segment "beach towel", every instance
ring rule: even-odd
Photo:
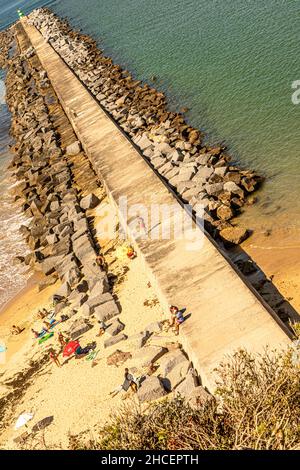
[[[97,356],[99,352],[99,350],[95,351],[91,351],[86,358],[86,361],[94,360]]]
[[[40,344],[41,344],[46,341],[54,335],[54,333],[52,332],[50,333],[49,333],[41,338],[38,342]]]
[[[61,322],[59,321],[54,321],[56,322],[52,323],[50,329],[54,328],[56,326]]]

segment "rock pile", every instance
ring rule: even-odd
[[[0,34],[0,68],[4,68],[9,58],[9,53],[12,46],[13,41],[14,37],[12,29],[7,29],[9,30],[1,31]]]
[[[30,14],[29,20],[39,31],[87,87],[99,102],[141,151],[155,169],[177,193],[185,203],[189,203],[195,211],[199,206],[204,207],[204,219],[208,230],[215,236],[220,235],[223,240],[232,243],[239,243],[247,237],[248,231],[229,223],[240,211],[247,201],[248,195],[257,189],[262,179],[257,173],[239,168],[230,164],[230,157],[223,146],[209,146],[203,143],[203,135],[196,129],[186,123],[182,114],[168,111],[165,95],[133,78],[129,72],[114,64],[111,58],[104,56],[92,39],[72,30],[66,21],[60,19],[46,8],[36,10]]]
[[[14,156],[9,167],[17,181],[12,189],[15,199],[21,206],[28,219],[28,224],[22,226],[20,230],[26,240],[31,251],[22,261],[27,265],[42,272],[47,277],[43,286],[60,279],[61,285],[53,297],[56,313],[60,312],[67,304],[72,306],[71,315],[81,311],[82,317],[77,328],[73,327],[72,336],[76,337],[87,328],[84,318],[88,318],[93,313],[100,319],[107,320],[119,314],[119,310],[111,293],[107,274],[96,262],[96,248],[85,211],[97,206],[100,202],[96,195],[92,194],[82,197],[73,183],[72,167],[68,159],[68,155],[80,152],[80,147],[77,141],[63,150],[60,145],[60,137],[57,133],[46,103],[47,99],[53,92],[46,74],[42,69],[33,51],[30,47],[20,55],[16,55],[7,62],[7,103],[12,115],[11,133],[16,141],[13,147]]]

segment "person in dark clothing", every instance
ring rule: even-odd
[[[133,376],[129,373],[129,369],[127,368],[125,368],[124,379],[123,383],[116,388],[116,389],[109,393],[113,397],[123,390],[126,392],[131,388],[135,394],[137,391],[137,384]]]

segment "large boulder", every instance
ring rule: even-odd
[[[217,208],[217,212],[216,213],[218,218],[225,221],[230,220],[234,215],[233,210],[229,206],[222,204]]]
[[[229,181],[224,183],[224,190],[227,192],[238,195],[239,197],[243,199],[244,197],[244,192],[236,183],[232,181]]]
[[[104,321],[105,322],[118,315],[119,314],[119,310],[117,305],[114,300],[112,300],[96,307],[95,306],[94,313],[95,317],[100,321]]]
[[[148,331],[150,333],[157,333],[161,331],[162,331],[162,322],[156,321],[158,322],[153,322],[149,324],[145,327],[145,331]]]
[[[95,297],[101,295],[104,297],[104,293],[108,293],[109,289],[109,282],[107,276],[103,271],[100,276],[93,280],[90,279],[89,282],[90,295],[91,297]]]
[[[164,348],[159,346],[150,346],[142,348],[134,353],[132,359],[133,362],[136,366],[147,367],[154,363],[164,355],[167,351],[168,350]]]
[[[174,367],[181,363],[183,363],[188,360],[187,359],[183,352],[179,349],[177,349],[177,350],[169,352],[165,355],[164,356],[160,362],[160,367],[161,375],[165,377],[169,374]]]
[[[191,366],[190,362],[186,359],[182,362],[181,362],[172,368],[172,370],[165,376],[161,378],[162,382],[164,383],[165,389],[170,391],[177,387],[187,376],[189,370]]]
[[[72,156],[78,155],[80,153],[81,149],[80,142],[78,141],[76,141],[66,147],[66,154]]]
[[[84,274],[89,284],[93,284],[93,286],[95,285],[98,280],[104,279],[105,275],[101,269],[98,265],[95,260],[94,260],[89,257],[83,259],[82,264],[82,271]],[[106,288],[108,291],[108,284]]]
[[[49,275],[53,273],[56,269],[56,265],[62,261],[63,257],[64,256],[50,256],[42,261],[41,266],[41,268],[43,272],[45,275]]]
[[[139,389],[138,388],[137,394],[139,401],[142,402],[150,401],[158,399],[166,395],[166,392],[164,388],[162,383],[158,377],[154,376],[148,376],[144,381]]]
[[[92,241],[88,234],[85,233],[75,240],[73,240],[73,250],[76,256],[82,264],[84,264],[89,260],[95,260],[95,256],[96,256]]]
[[[64,282],[56,292],[54,295],[59,298],[64,299],[65,299],[70,295],[71,291],[71,290],[70,286],[68,282]]]
[[[106,328],[105,333],[111,336],[115,336],[119,334],[125,327],[125,325],[121,322],[120,322],[119,318],[115,318],[110,325]]]
[[[68,270],[65,275],[64,278],[65,281],[68,282],[71,287],[72,288],[73,288],[77,285],[81,278],[81,273],[77,266],[76,265],[72,265]]]
[[[87,304],[89,307],[91,311],[91,313],[94,313],[96,307],[97,307],[108,302],[112,302],[113,300],[113,298],[111,294],[107,292],[108,293],[101,294],[101,293],[95,296],[93,296],[91,295],[87,302]]]
[[[90,194],[81,199],[80,203],[80,207],[85,210],[95,208],[100,202],[100,201],[97,196],[93,193]]]
[[[232,226],[231,227],[227,227],[220,231],[220,235],[223,240],[231,244],[235,244],[237,245],[243,242],[248,236],[248,230],[242,227]]]
[[[184,397],[184,398],[188,397],[195,388],[199,385],[198,383],[198,379],[194,370],[193,369],[189,369],[188,374],[187,374],[185,379],[177,386],[176,385],[175,392],[176,394]]]
[[[148,332],[150,331],[145,330],[145,331],[139,333],[131,336],[128,339],[129,342],[131,347],[135,348],[134,349],[138,348],[142,348],[144,346],[151,335],[152,334]]]
[[[150,147],[153,143],[154,142],[150,141],[146,135],[146,134],[141,135],[143,136],[134,139],[135,144],[139,146],[141,150],[145,150]]]
[[[110,347],[118,343],[127,339],[127,336],[124,334],[122,333],[117,335],[109,338],[104,341],[104,346],[105,348]]]
[[[73,340],[77,338],[86,332],[90,330],[91,326],[84,321],[84,319],[80,318],[79,318],[73,322],[69,329],[69,333],[71,337]]]
[[[205,185],[205,189],[207,193],[208,194],[212,196],[216,196],[222,192],[223,190],[223,183],[207,183],[209,184]]]

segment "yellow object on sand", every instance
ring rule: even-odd
[[[130,245],[123,245],[119,247],[118,247],[115,252],[117,258],[123,260],[127,259],[127,255],[129,251],[134,251]]]

